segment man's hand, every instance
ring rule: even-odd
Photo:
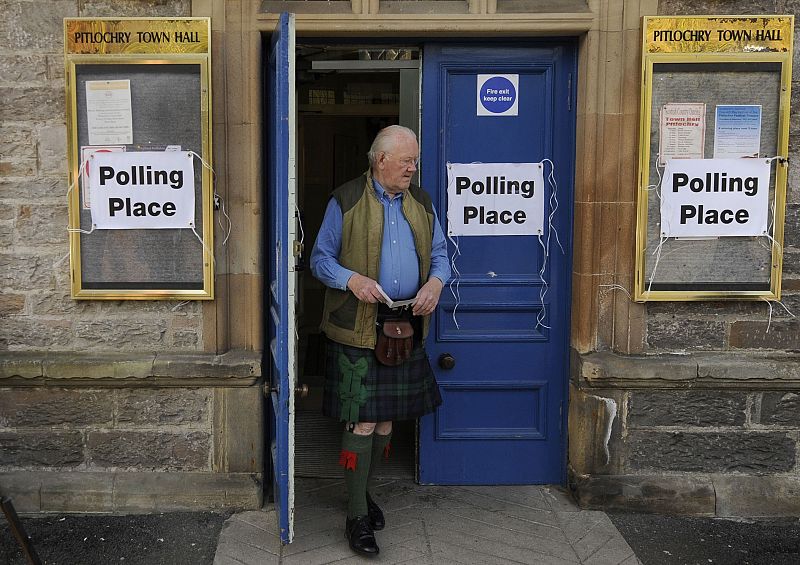
[[[420,289],[416,296],[416,301],[413,307],[412,314],[422,316],[431,314],[437,306],[443,285],[443,283],[436,277],[431,277]]]
[[[357,273],[354,273],[347,282],[347,286],[360,301],[371,303],[382,302],[383,300],[381,295],[377,288],[378,283],[372,279]]]

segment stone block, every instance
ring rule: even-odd
[[[25,295],[21,294],[13,294],[9,293],[7,294],[0,294],[0,316],[5,316],[22,313],[25,305]]]
[[[260,354],[256,352],[240,350],[233,350],[220,355],[213,356],[202,354],[185,354],[181,355],[159,354],[153,364],[153,375],[158,376],[193,377],[212,377],[216,379],[255,379],[261,376],[261,369]]]
[[[28,246],[47,244],[67,244],[69,235],[67,230],[68,222],[67,206],[55,205],[22,204],[19,208],[16,225],[18,241]]]
[[[11,432],[7,431],[0,432],[0,467],[10,468],[31,467],[74,467],[84,462],[84,452],[81,432],[75,431],[31,430]]]
[[[728,0],[661,0],[659,4],[659,15],[691,15],[724,14],[738,15],[743,14],[753,14],[772,15],[776,13],[775,0],[740,0],[732,2]]]
[[[134,318],[111,321],[80,321],[76,323],[75,336],[91,348],[106,347],[110,346],[133,350],[150,349],[155,346],[163,345],[166,331],[166,325],[165,321],[147,320],[138,320]]]
[[[139,472],[123,473],[115,473],[114,500],[114,510],[120,512],[129,512],[146,510],[150,512],[191,509],[236,508],[261,509],[262,500],[261,474],[229,473],[153,473]]]
[[[95,473],[82,471],[59,474],[60,476],[51,478],[46,477],[41,481],[41,511],[46,512],[90,512],[107,511],[111,509],[113,504],[113,492],[114,476],[109,473]]]
[[[603,396],[600,392],[590,391],[592,395],[571,385],[570,390],[568,423],[569,439],[569,463],[578,473],[585,474],[608,472],[611,461],[611,437],[614,431],[619,431],[619,415],[620,403],[616,398]]]
[[[42,320],[19,317],[6,319],[3,323],[3,337],[9,349],[26,350],[48,348],[62,348],[71,344],[73,340],[72,321],[59,319],[51,320]]]
[[[632,428],[655,426],[740,426],[745,423],[746,392],[695,391],[633,391],[628,406],[628,426]]]
[[[723,517],[771,517],[786,516],[795,517],[800,515],[800,478],[793,476],[753,476],[715,475],[711,477],[716,494],[716,515]]]
[[[87,442],[90,466],[94,468],[103,468],[150,470],[194,470],[209,469],[210,434],[195,431],[187,433],[130,431],[116,430],[89,432]]]
[[[151,375],[154,354],[137,353],[85,355],[70,353],[48,355],[42,362],[43,375],[49,379],[69,379],[73,381],[84,380],[113,379],[122,382],[135,381],[146,378]]]
[[[709,478],[695,476],[637,475],[581,475],[570,472],[570,486],[578,503],[582,508],[606,510],[617,510],[629,512],[640,512],[702,516],[713,516],[715,512],[715,496],[713,484]]]
[[[784,245],[791,247],[791,246],[800,248],[800,204],[787,204],[786,209],[784,232]]]
[[[7,201],[0,201],[0,221],[7,221],[15,219],[18,207],[17,205],[8,203]]]
[[[14,235],[14,228],[12,222],[0,222],[0,241],[12,242]]]
[[[240,473],[152,472],[26,471],[0,471],[0,495],[12,497],[18,512],[147,512],[187,510],[203,510],[221,508],[261,509],[262,504],[261,475]]]
[[[192,16],[191,0],[151,0],[144,2],[137,0],[84,0],[81,4],[80,17],[114,17],[124,13],[128,17],[153,17]]]
[[[784,248],[783,259],[783,274],[796,278],[800,278],[800,250],[792,248]]]
[[[800,350],[800,321],[773,321],[769,323],[765,321],[738,321],[731,324],[730,337],[730,347],[735,348],[760,349],[777,349]],[[766,331],[769,326],[769,332]]]
[[[647,345],[653,349],[672,350],[723,349],[725,345],[726,329],[725,323],[720,321],[694,320],[673,317],[668,319],[657,317],[650,317],[647,322]]]
[[[706,472],[779,473],[793,470],[796,459],[796,442],[783,433],[721,433],[717,432],[701,433],[634,431],[627,437],[628,465],[631,470]]]
[[[4,100],[0,108],[0,122],[14,122],[23,118],[27,121],[37,121],[44,122],[56,119],[62,119],[65,113],[65,93],[62,84],[60,89],[54,86],[25,88],[16,86],[8,87],[0,87],[0,99]]]
[[[795,428],[800,428],[800,394],[793,392],[773,392],[764,392],[762,398],[759,423],[769,425],[774,425],[789,426]]]
[[[36,157],[36,146],[34,136],[30,127],[26,125],[0,125],[0,155],[2,155],[4,161],[9,159],[20,160],[35,161]]]
[[[195,425],[200,424],[207,425],[209,420],[210,400],[211,393],[209,389],[125,389],[117,391],[117,425]]]
[[[178,303],[171,301],[162,301],[158,300],[150,301],[112,301],[100,301],[97,303],[98,311],[101,315],[114,315],[121,316],[140,315],[145,314],[149,315],[154,314],[161,318],[181,318],[189,316],[199,316],[201,310],[198,306],[197,301],[191,302],[174,311],[173,310]],[[199,325],[200,321],[196,321],[195,324]]]
[[[650,302],[646,304],[647,316],[676,316],[680,317],[717,316],[737,317],[750,316],[764,316],[768,309],[766,304],[762,301],[710,301],[666,302]]]
[[[52,291],[34,292],[29,294],[27,298],[30,305],[30,313],[35,316],[40,315],[48,316],[70,314],[83,314],[94,311],[97,305],[95,301],[78,300],[72,299],[68,292],[56,290]]]
[[[199,337],[197,331],[187,330],[177,330],[173,332],[172,339],[172,344],[174,347],[188,349],[196,349],[199,343]]]
[[[53,266],[54,258],[38,255],[0,254],[0,287],[29,291],[35,289],[53,288],[54,283]]]
[[[30,177],[34,175],[36,166],[36,161],[33,159],[14,159],[12,160],[0,160],[0,176],[10,177]]]
[[[23,54],[5,54],[0,59],[0,86],[7,86],[18,85],[22,83],[34,85],[44,85],[47,81],[47,59],[45,55]]]
[[[7,354],[0,355],[0,379],[4,379],[19,378],[32,380],[43,376],[43,369],[40,353],[33,353],[17,352],[13,354]]]
[[[53,174],[64,174],[67,170],[67,136],[66,125],[54,125],[44,126],[38,129],[37,134],[37,149],[39,168],[39,173],[45,176]]]
[[[94,424],[110,424],[113,419],[113,405],[112,392],[108,390],[80,390],[49,388],[16,388],[4,389],[0,395],[0,426],[11,428],[60,426],[65,425],[76,426]]]
[[[800,291],[800,278],[788,278],[784,276],[782,279],[782,291]]]
[[[48,80],[52,83],[64,83],[65,79],[65,73],[64,56],[63,55],[47,55],[47,74]]]
[[[65,198],[68,186],[66,171],[62,179],[47,178],[42,178],[19,180],[10,180],[0,177],[0,193],[5,198],[13,198],[30,200],[46,198]]]
[[[11,498],[16,511],[20,514],[37,512],[41,512],[41,483],[37,472],[27,471],[0,471],[0,496]]]
[[[265,423],[263,418],[253,418],[252,414],[258,414],[263,408],[263,398],[261,386],[257,384],[249,387],[216,388],[214,392],[213,405],[213,432],[214,452],[213,470],[227,472],[260,473],[264,463],[265,451]]]
[[[73,17],[78,15],[76,2],[68,0],[33,0],[21,1],[9,0],[3,3],[3,17],[0,21],[0,41],[6,48],[19,51],[32,50],[43,52],[56,52],[63,51],[63,17]]]

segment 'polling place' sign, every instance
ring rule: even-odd
[[[661,237],[711,237],[734,236],[760,236],[767,233],[769,199],[770,161],[763,159],[671,159],[667,161],[661,188]]]
[[[448,234],[453,235],[541,235],[544,231],[544,183],[542,163],[498,163],[464,164],[452,163],[448,166]]]
[[[96,229],[153,229],[188,228],[194,225],[195,209],[195,190],[193,161],[191,153],[185,151],[143,152],[95,153],[89,158],[92,224]]]

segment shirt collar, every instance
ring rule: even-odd
[[[373,177],[372,181],[374,189],[379,200],[384,200],[388,201],[391,200],[385,190],[383,186]],[[403,194],[401,191],[395,198],[402,198]]]

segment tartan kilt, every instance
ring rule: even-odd
[[[399,366],[387,366],[378,362],[372,349],[357,348],[338,343],[326,338],[325,379],[323,402],[323,414],[347,422],[376,422],[415,419],[435,410],[442,402],[438,385],[422,344],[416,341],[410,358]],[[361,370],[347,370],[355,366]]]

